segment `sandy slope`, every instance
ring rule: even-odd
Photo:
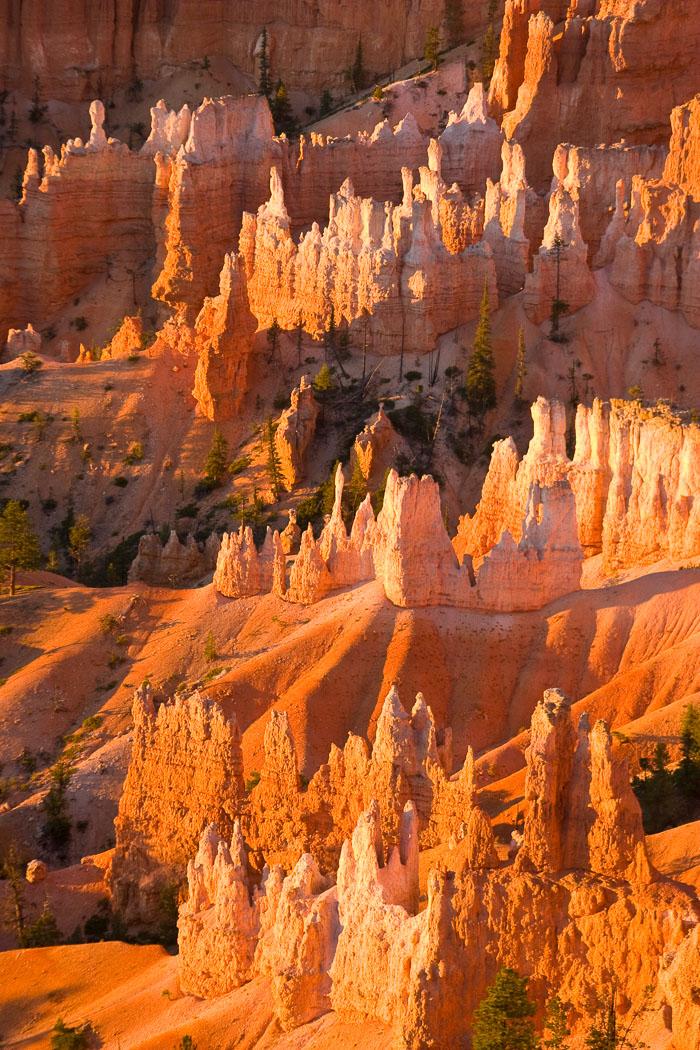
[[[171,1050],[185,1034],[191,1034],[200,1050],[248,1050],[254,1046],[258,1050],[336,1050],[341,1047],[391,1050],[391,1034],[369,1021],[358,1024],[339,1022],[331,1013],[288,1034],[281,1031],[272,1014],[266,982],[259,979],[218,1000],[209,1002],[178,994],[177,961],[158,946],[136,947],[114,942],[0,953],[0,1014],[6,1050],[44,1050],[49,1044],[50,1032],[59,1015],[68,1025],[91,1022],[102,1046],[123,1050]]]

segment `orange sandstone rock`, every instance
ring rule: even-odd
[[[248,359],[252,351],[256,324],[248,305],[245,273],[240,256],[226,255],[220,277],[218,297],[205,300],[195,322],[196,344],[199,359],[195,375],[193,395],[198,402],[203,414],[211,420],[226,420],[240,407],[247,390],[247,377]]]

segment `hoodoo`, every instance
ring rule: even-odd
[[[139,1050],[388,1050],[700,1050],[700,361],[700,25],[694,0],[353,0],[77,4],[0,0],[0,911],[0,1010],[3,1046]]]

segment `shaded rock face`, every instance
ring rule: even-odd
[[[429,875],[427,907],[418,913],[418,816],[410,800],[397,815],[395,845],[386,852],[381,807],[375,799],[359,810],[340,852],[335,882],[322,875],[311,854],[303,853],[286,879],[279,867],[266,868],[259,884],[251,876],[239,825],[229,846],[209,826],[188,869],[189,898],[180,909],[180,964],[183,989],[203,996],[220,995],[261,974],[271,979],[277,1019],[288,1030],[330,1010],[347,1018],[365,1017],[393,1027],[398,1046],[412,1048],[466,1045],[475,1009],[501,965],[511,965],[529,977],[531,994],[541,1003],[556,990],[571,1004],[574,1029],[586,1026],[590,996],[615,972],[624,1011],[633,1011],[644,995],[644,985],[660,981],[676,1042],[697,1029],[700,1013],[691,985],[698,977],[697,934],[700,911],[697,899],[676,883],[657,880],[647,860],[639,807],[631,792],[626,766],[612,753],[607,726],[599,722],[590,732],[585,715],[574,729],[568,699],[556,689],[548,691],[534,713],[527,759],[526,812],[522,846],[514,861],[498,862],[490,822],[471,796],[463,809],[465,834],[450,858],[450,871],[437,867]],[[385,704],[374,747],[379,762],[388,746],[396,769],[412,768],[416,708],[410,721],[391,696]],[[287,745],[280,746],[279,788],[289,787],[296,770]],[[281,744],[287,734],[278,718],[269,731]],[[513,928],[526,929],[529,936],[513,938]]]
[[[172,586],[177,583],[191,582],[200,578],[214,569],[220,546],[219,538],[213,532],[203,545],[198,544],[192,536],[188,536],[185,543],[181,543],[175,531],[171,530],[169,538],[164,546],[158,534],[145,534],[140,538],[137,555],[130,567],[128,576],[129,582],[141,580],[153,585],[167,585]]]
[[[574,493],[579,542],[587,555],[602,553],[607,572],[636,564],[648,564],[666,557],[680,559],[695,556],[700,550],[699,498],[700,494],[700,431],[696,423],[683,423],[668,407],[644,408],[635,402],[612,400],[609,405],[596,399],[590,409],[579,405],[576,420],[576,445],[573,460],[567,457],[565,443],[565,410],[561,403],[540,398],[532,406],[534,433],[524,460],[520,461],[511,438],[495,443],[480,502],[473,516],[461,517],[453,546],[460,557],[472,556],[475,565],[500,542],[506,531],[522,544],[528,494],[534,484],[554,487],[566,480]]]
[[[132,710],[134,719],[132,756],[115,822],[116,846],[108,879],[114,902],[129,922],[158,922],[160,895],[165,885],[181,882],[185,866],[205,826],[212,820],[230,834],[244,791],[240,736],[235,720],[226,721],[217,705],[198,693],[161,705],[156,713],[148,686],[136,691]]]

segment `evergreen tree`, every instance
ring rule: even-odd
[[[211,488],[217,488],[221,483],[226,471],[228,459],[228,443],[217,426],[214,433],[211,447],[204,465],[204,478],[207,485]]]
[[[470,412],[482,421],[484,413],[496,405],[496,388],[494,376],[494,363],[491,342],[491,326],[489,309],[488,282],[486,279],[481,304],[479,321],[475,335],[466,380],[466,397]]]
[[[296,127],[293,113],[286,88],[282,81],[279,80],[272,103],[271,108],[275,131],[277,135],[285,134],[288,136],[294,134]]]
[[[328,357],[328,352],[330,351],[334,353],[336,345],[336,325],[333,305],[331,305],[330,315],[328,329],[326,330],[324,342],[326,357]]]
[[[569,1044],[565,1041],[571,1033],[567,1023],[566,1012],[559,996],[555,996],[547,1002],[544,1027],[549,1037],[542,1042],[543,1050],[569,1050]]]
[[[8,501],[0,516],[0,570],[9,571],[9,587],[11,597],[16,593],[16,569],[30,570],[38,567],[40,560],[39,540],[32,527],[32,522],[26,509],[23,509],[19,501]]]
[[[522,403],[524,382],[527,374],[526,352],[523,327],[520,325],[518,340],[518,348],[516,360],[516,380],[514,394],[516,407],[520,407]]]
[[[443,25],[445,40],[448,48],[454,48],[459,43],[463,33],[463,21],[462,0],[444,0],[443,19]]]
[[[588,1030],[584,1044],[587,1050],[647,1050],[647,1044],[636,1037],[633,1030],[639,1018],[648,1009],[653,989],[647,986],[641,1005],[627,1015],[624,1024],[618,1018],[616,1008],[616,992],[614,986],[599,1008],[598,1015]]]
[[[69,543],[68,552],[70,556],[76,563],[79,577],[84,554],[89,547],[92,536],[89,518],[85,515],[80,514],[76,517],[74,525],[69,529]]]
[[[532,1019],[537,1008],[527,995],[527,978],[523,978],[515,971],[507,967],[502,967],[484,999],[476,1009],[473,1033],[473,1050],[537,1050],[539,1044],[536,1036]]]
[[[367,482],[361,470],[359,460],[355,459],[354,465],[350,481],[347,487],[347,495],[349,503],[349,507],[352,517],[354,515],[367,494]]]
[[[265,96],[269,101],[271,89],[269,70],[269,59],[267,29],[265,25],[262,31],[259,74],[259,88],[260,94]]]
[[[18,947],[25,947],[25,926],[24,873],[16,843],[12,841],[10,845],[6,858],[2,867],[2,873],[8,884],[9,890],[4,904],[3,925],[14,932],[17,938]]]
[[[71,418],[71,425],[73,433],[73,440],[78,443],[81,439],[80,415],[78,407],[74,407]]]
[[[60,942],[61,938],[55,917],[46,898],[41,915],[31,923],[25,932],[25,946],[32,948],[55,946]]]
[[[569,304],[561,298],[561,254],[566,245],[557,232],[549,253],[554,256],[556,269],[556,276],[555,295],[552,300],[552,305],[550,319],[551,324],[550,333],[550,338],[556,341],[561,341],[559,334],[559,319],[569,311]]]
[[[496,59],[498,52],[498,41],[493,21],[494,20],[490,20],[484,38],[481,49],[481,65],[482,75],[484,80],[489,80],[493,74]]]
[[[211,663],[217,659],[217,651],[212,631],[210,630],[207,635],[205,645],[204,655],[206,660]]]
[[[424,59],[429,62],[433,70],[437,70],[439,63],[439,55],[440,51],[439,44],[439,29],[435,26],[430,26],[427,31],[424,48]]]
[[[351,90],[355,93],[361,90],[365,77],[365,73],[363,65],[363,54],[362,37],[360,36],[357,44],[354,61],[352,65],[346,74]]]
[[[324,363],[314,379],[313,384],[315,391],[322,394],[331,393],[336,389],[336,384],[334,380],[333,375],[328,365]]]
[[[267,458],[267,472],[272,488],[275,500],[278,500],[282,486],[282,475],[281,466],[275,440],[276,425],[269,414],[266,419],[263,431],[263,443]]]
[[[684,709],[681,725],[681,760],[676,774],[682,794],[687,798],[700,794],[700,712],[694,704],[688,704]]]
[[[372,495],[372,505],[375,515],[378,515],[382,508],[383,504],[386,486],[391,469],[391,467],[387,467],[379,487]]]
[[[275,316],[267,333],[267,340],[269,348],[268,360],[268,364],[272,362],[277,355],[279,344],[281,328]]]
[[[328,115],[331,111],[333,103],[332,95],[326,88],[322,93],[320,101],[320,108],[319,112],[321,117]]]
[[[303,328],[303,320],[301,311],[299,311],[296,331],[297,335],[298,365],[301,369],[302,362]]]

